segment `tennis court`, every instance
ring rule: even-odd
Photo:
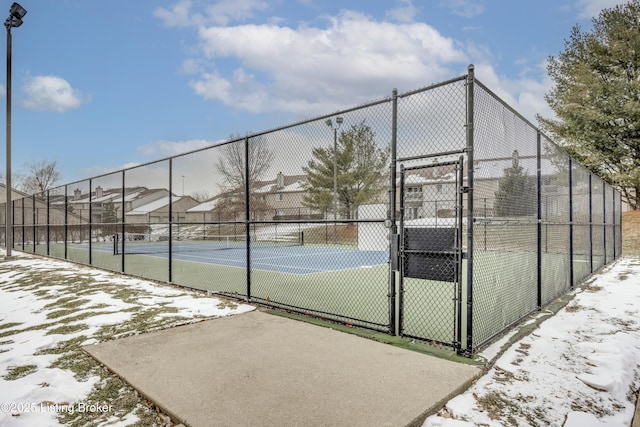
[[[310,274],[333,271],[372,267],[388,263],[388,251],[361,250],[337,246],[304,244],[303,233],[298,234],[275,237],[261,235],[251,239],[250,250],[250,261],[252,269],[266,271],[296,274]],[[93,249],[105,252],[113,252],[115,256],[123,254],[169,259],[184,261],[222,266],[243,268],[247,267],[247,247],[245,236],[217,236],[204,239],[184,239],[172,241],[170,246],[168,238],[132,233],[114,242],[93,243]]]
[[[474,78],[472,66],[468,75],[350,109],[141,165],[63,185],[13,202],[13,241],[27,250],[142,278],[192,288],[437,343],[470,353],[620,255],[621,241],[620,223],[621,197],[614,188],[582,166]],[[330,134],[326,125],[339,119],[346,125]],[[342,165],[336,150],[338,141],[349,155]],[[264,161],[262,176],[251,172]],[[182,189],[175,187],[182,176]]]

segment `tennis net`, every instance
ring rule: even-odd
[[[168,234],[146,233],[127,233],[114,235],[114,254],[153,254],[189,252],[239,249],[244,250],[247,246],[247,238],[246,234],[238,235],[174,235],[170,242]],[[304,235],[302,230],[279,234],[269,234],[259,233],[251,234],[249,241],[252,247],[272,248],[281,247],[302,246],[304,242]]]

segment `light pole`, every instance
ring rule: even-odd
[[[22,26],[22,18],[26,15],[27,11],[20,5],[14,2],[10,9],[10,14],[4,24],[7,30],[7,54],[6,77],[6,209],[5,218],[6,228],[5,233],[6,255],[6,259],[10,259],[13,256],[11,251],[13,246],[12,231],[11,201],[12,197],[11,168],[11,81],[12,41],[11,28]]]
[[[337,131],[343,122],[343,118],[339,116],[335,119],[336,124],[334,125],[332,119],[327,119],[325,123],[332,128],[334,140],[333,141],[333,161],[334,165],[333,176],[333,207],[334,225],[333,230],[334,244],[337,244]]]

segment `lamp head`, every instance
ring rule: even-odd
[[[11,7],[10,10],[10,15],[20,21],[20,25],[22,22],[22,18],[26,15],[27,11],[21,5],[16,2],[14,2]]]
[[[327,119],[325,122],[326,125],[331,127],[332,125],[332,121],[331,119]]]
[[[10,14],[4,24],[9,33],[12,27],[20,27],[23,23],[22,18],[26,15],[27,11],[22,6],[15,2],[14,2],[10,9]]]
[[[343,118],[341,116],[337,116],[339,117],[336,117],[336,121],[338,125],[342,124],[343,122]]]

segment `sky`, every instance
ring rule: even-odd
[[[99,0],[20,0],[27,12],[22,27],[12,29],[12,170],[25,172],[29,164],[56,161],[62,184],[208,146],[241,135],[263,131],[389,96],[395,87],[402,93],[465,74],[470,63],[475,65],[476,77],[535,124],[535,115],[553,116],[543,97],[553,86],[544,66],[550,55],[560,54],[574,24],[586,30],[599,11],[625,2],[620,0],[329,0],[159,0],[153,1]],[[2,78],[0,95],[6,97],[6,79]],[[6,171],[2,149],[0,171]],[[5,127],[5,114],[1,114],[0,125]],[[5,1],[7,15],[12,2]]]
[[[640,364],[637,356],[640,346],[640,258],[624,257],[592,277],[586,284],[571,292],[576,296],[555,315],[544,309],[523,324],[542,322],[531,333],[510,344],[506,343],[518,332],[517,328],[502,339],[483,350],[480,355],[495,363],[470,388],[447,402],[437,414],[426,419],[422,427],[459,427],[519,425],[541,425],[571,427],[596,427],[629,426],[634,412],[634,393],[640,385]],[[4,402],[0,412],[0,425],[9,425],[14,413],[21,413],[20,420],[24,425],[57,426],[54,415],[91,400],[90,391],[99,380],[94,369],[87,381],[78,381],[69,366],[56,367],[56,361],[77,349],[67,344],[65,353],[46,351],[60,346],[72,338],[78,339],[77,346],[118,338],[106,336],[100,329],[118,330],[122,337],[144,329],[132,316],[133,311],[144,312],[163,307],[176,312],[149,316],[149,326],[158,327],[157,321],[164,318],[166,327],[210,317],[238,314],[252,310],[248,304],[218,306],[219,300],[190,292],[72,264],[58,260],[49,260],[23,254],[18,259],[0,264],[0,320],[4,326],[0,350],[0,401]],[[135,411],[141,404],[122,411],[123,420],[119,422],[105,413],[96,421],[102,425],[129,425],[138,420]],[[32,373],[12,380],[5,377],[13,367],[21,367],[32,365]],[[82,302],[64,316],[60,304],[51,304],[55,301],[69,300]],[[75,299],[79,280],[83,289],[82,300]]]

